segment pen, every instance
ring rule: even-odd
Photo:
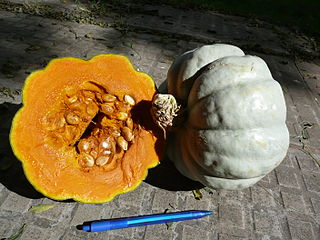
[[[88,223],[84,223],[81,228],[85,231],[92,232],[96,232],[116,229],[132,227],[143,226],[154,224],[158,224],[171,222],[191,220],[196,219],[209,215],[213,213],[212,211],[194,210],[186,211],[170,213],[158,214],[130,217],[113,219],[107,220],[95,221]]]

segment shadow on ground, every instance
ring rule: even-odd
[[[0,182],[8,189],[22,196],[34,199],[37,199],[43,197],[43,195],[36,191],[33,187],[28,181],[24,174],[21,162],[15,157],[11,148],[9,140],[10,129],[12,120],[15,114],[21,106],[15,104],[5,103],[0,105],[1,118],[0,127],[0,140],[1,144],[0,151]]]
[[[191,180],[184,176],[177,170],[172,162],[166,157],[157,167],[150,169],[149,168],[147,179],[146,177],[145,182],[159,188],[172,191],[188,191],[196,189],[199,189],[204,187],[201,183],[194,181]]]
[[[15,88],[21,88],[25,79],[31,72],[43,67],[47,64],[50,59],[58,56],[53,48],[55,43],[51,37],[57,30],[48,25],[43,26],[41,18],[33,18],[26,15],[17,15],[10,13],[3,13],[0,17],[0,30],[1,34],[0,39],[1,46],[0,67],[0,77],[1,81],[0,86],[3,85],[6,87]]]
[[[26,78],[31,72],[39,69],[46,65],[49,59],[57,56],[52,49],[54,42],[49,39],[56,30],[48,26],[43,26],[41,18],[37,17],[33,18],[27,15],[21,14],[16,14],[8,12],[2,12],[0,19],[0,33],[1,31],[0,42],[2,46],[0,60],[0,87],[6,87],[12,90],[21,89]],[[22,105],[12,104],[7,102],[0,105],[0,144],[0,183],[4,185],[8,190],[28,198],[35,199],[41,198],[44,196],[36,191],[26,178],[21,163],[14,155],[9,142],[9,137],[12,120],[15,114]]]

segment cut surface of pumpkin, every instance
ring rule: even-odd
[[[111,54],[97,56],[88,61],[75,58],[62,58],[51,61],[45,69],[33,73],[27,78],[23,92],[23,105],[14,118],[10,135],[11,145],[16,156],[21,160],[26,176],[35,188],[46,196],[57,200],[72,199],[82,202],[96,203],[109,201],[117,195],[135,189],[142,181],[146,177],[148,168],[156,166],[159,162],[164,150],[164,142],[162,134],[153,122],[150,113],[151,101],[156,91],[153,80],[146,74],[135,71],[129,60],[123,56]]]

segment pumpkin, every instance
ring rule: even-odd
[[[164,151],[164,140],[160,131],[152,121],[150,114],[151,101],[156,91],[152,78],[146,74],[135,71],[129,60],[125,56],[110,54],[96,56],[88,61],[69,57],[52,60],[45,69],[34,72],[27,78],[23,91],[23,106],[14,117],[10,134],[10,140],[13,151],[22,163],[26,177],[37,190],[46,196],[58,200],[73,199],[77,201],[88,203],[97,203],[109,201],[119,194],[133,190],[146,178],[148,168],[158,165]]]
[[[169,122],[159,120],[155,121],[164,128],[172,126],[174,131],[169,135],[168,150],[169,157],[182,174],[209,187],[217,189],[240,189],[248,187],[254,184],[279,165],[286,155],[289,143],[289,134],[285,123],[286,117],[286,107],[281,87],[273,78],[266,63],[260,57],[247,55],[238,47],[224,44],[217,44],[204,46],[187,52],[175,59],[168,72],[167,79],[168,91],[171,97],[167,95],[157,95],[154,99],[158,101],[170,98],[171,103],[173,95],[178,102],[171,104],[166,101],[171,107],[166,106],[166,114],[172,116]],[[182,116],[176,125],[174,119],[178,115]],[[162,104],[155,105],[154,109],[160,109]],[[179,112],[179,104],[183,110]]]

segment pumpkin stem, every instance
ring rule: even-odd
[[[155,94],[153,98],[152,103],[151,114],[154,122],[162,129],[164,134],[164,138],[166,138],[166,132],[167,128],[173,125],[173,121],[176,116],[178,116],[178,110],[179,112],[181,106],[177,104],[177,102],[174,96],[170,94]]]

